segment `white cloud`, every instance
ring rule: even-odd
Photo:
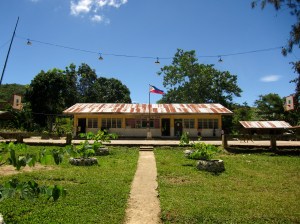
[[[127,3],[127,0],[98,0],[98,4],[100,7],[109,6],[113,7],[118,8],[122,5]]]
[[[82,13],[86,13],[90,12],[90,9],[91,11],[93,1],[91,0],[81,0],[77,3],[74,3],[74,1],[71,1],[71,14],[74,15],[78,15]]]
[[[110,20],[106,18],[102,15],[103,16],[99,15],[94,15],[90,17],[90,19],[92,22],[101,23],[109,24],[110,22]]]
[[[260,81],[265,82],[275,82],[279,80],[281,76],[277,75],[268,75],[270,76],[265,76],[260,79]]]
[[[72,0],[71,3],[70,10],[71,8],[71,15],[77,16],[79,15],[93,13],[97,13],[97,12],[105,7],[109,7],[118,8],[127,3],[129,1],[127,0],[76,0]],[[91,16],[90,17],[91,21],[96,22],[103,22],[107,24],[109,24],[111,20],[107,19],[103,19],[105,17],[95,14]],[[38,0],[33,0],[36,1]]]
[[[95,15],[91,17],[91,21],[95,22],[99,22],[103,21],[103,17],[99,15]]]

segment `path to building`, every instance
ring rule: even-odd
[[[158,185],[156,178],[157,178],[157,172],[155,158],[153,151],[139,151],[139,158],[136,172],[132,183],[130,195],[126,212],[125,224],[155,224],[160,223],[160,206],[159,202],[157,189]]]

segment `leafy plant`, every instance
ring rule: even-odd
[[[17,170],[20,170],[23,165],[24,168],[27,164],[28,165],[31,167],[35,165],[36,160],[36,156],[32,154],[30,154],[26,152],[27,150],[26,145],[22,144],[15,144],[11,142],[8,146],[9,151],[9,155],[10,157],[8,159],[9,164],[14,166]],[[17,156],[16,151],[26,153],[25,155],[21,154],[22,155],[18,155]]]
[[[3,199],[17,197],[21,199],[31,199],[36,198],[41,194],[42,194],[46,195],[48,200],[52,197],[54,201],[56,201],[61,197],[65,197],[66,195],[66,189],[60,186],[55,185],[53,186],[39,186],[35,181],[21,182],[16,178],[13,178],[7,182],[2,186],[1,184],[0,187],[0,201],[5,200]]]
[[[183,132],[183,134],[181,136],[179,146],[189,145],[190,141],[190,139],[189,132]]]
[[[65,152],[64,149],[53,149],[52,151],[52,155],[57,166],[58,165],[61,163],[62,163]]]
[[[212,159],[214,155],[220,152],[220,149],[217,147],[213,145],[207,144],[202,142],[199,142],[195,143],[191,146],[196,150],[187,156],[189,157],[187,158],[199,160],[201,159],[204,160],[208,160]]]
[[[68,147],[68,152],[72,154],[74,153],[79,155],[84,158],[87,158],[91,156],[95,155],[95,151],[102,146],[104,142],[110,143],[111,139],[116,139],[117,137],[117,135],[113,133],[108,133],[106,130],[102,131],[100,130],[96,133],[98,134],[95,134],[91,132],[86,133],[82,133],[81,132],[80,137],[86,137],[87,139],[79,145],[75,147]],[[87,140],[94,140],[94,141],[91,145],[90,142]]]

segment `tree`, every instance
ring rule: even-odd
[[[234,132],[240,132],[240,130],[241,126],[239,122],[242,121],[248,121],[259,120],[257,116],[257,112],[256,108],[250,107],[246,102],[242,104],[244,105],[233,105],[233,109],[232,124],[233,127],[232,128]]]
[[[271,94],[264,95],[260,95],[258,100],[254,101],[256,102],[254,103],[257,108],[258,112],[257,110],[259,116],[261,120],[284,120],[284,110],[283,106],[284,102],[282,98],[277,94],[273,93],[269,93]]]
[[[277,11],[281,10],[283,11],[287,9],[289,9],[289,11],[291,15],[296,17],[296,23],[292,25],[292,28],[290,32],[290,36],[286,47],[282,49],[282,53],[283,55],[287,55],[287,53],[291,53],[293,49],[293,47],[298,45],[299,48],[300,46],[300,1],[298,0],[254,0],[256,1],[252,1],[252,8],[254,8],[260,3],[261,8],[264,9],[267,4],[272,4]]]
[[[50,115],[60,114],[65,108],[65,93],[64,93],[67,88],[66,81],[63,71],[58,69],[52,69],[47,72],[41,71],[32,81],[29,87],[26,92],[25,97],[30,103],[34,119],[39,125],[46,126],[46,116],[52,114]]]
[[[12,99],[12,95],[15,94],[21,95],[22,96],[24,95],[26,91],[26,87],[25,85],[15,84],[3,84],[5,85],[0,85],[0,100],[2,100],[6,102],[10,101]]]
[[[158,74],[163,76],[163,85],[169,90],[160,101],[162,103],[220,103],[226,106],[232,103],[233,96],[239,97],[242,90],[237,85],[237,76],[232,75],[228,72],[222,72],[217,70],[211,65],[198,64],[195,51],[185,51],[178,49],[174,57],[171,65],[162,67]]]
[[[68,99],[68,106],[72,105],[75,103],[131,103],[130,92],[128,88],[120,81],[113,78],[97,77],[95,70],[91,69],[88,65],[83,63],[76,71],[76,65],[72,64],[66,68],[65,74],[66,74],[68,82],[69,94],[72,99]],[[71,104],[71,102],[75,102]]]
[[[41,71],[34,79],[29,86],[25,96],[26,99],[30,104],[35,122],[44,127],[49,122],[51,125],[55,120],[55,115],[61,114],[64,109],[71,106],[76,103],[129,103],[131,102],[129,89],[118,80],[113,78],[109,79],[101,77],[97,77],[95,70],[91,69],[89,65],[83,63],[76,70],[76,66],[72,64],[63,71],[55,68],[47,72]]]

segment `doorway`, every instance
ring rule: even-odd
[[[170,136],[170,119],[166,118],[162,119],[162,136]]]
[[[77,134],[83,133],[86,133],[86,118],[80,118],[78,119]]]
[[[181,137],[183,129],[182,120],[183,119],[174,119],[174,136],[179,137]]]

